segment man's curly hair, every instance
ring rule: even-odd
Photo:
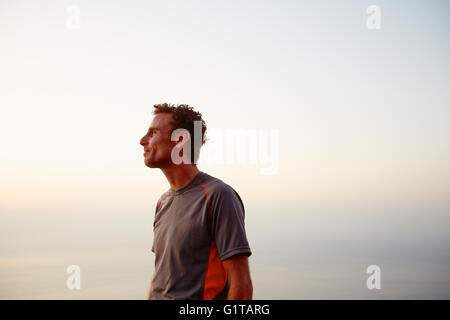
[[[202,114],[196,111],[190,106],[186,104],[180,104],[176,106],[172,104],[164,103],[160,104],[155,104],[153,112],[154,115],[161,113],[171,113],[172,115],[173,121],[171,122],[172,126],[172,131],[180,128],[185,129],[189,131],[191,137],[194,137],[194,121],[201,121],[202,127],[202,146],[206,141],[206,133],[207,127],[205,122],[202,118]],[[191,152],[191,163],[196,163],[196,159],[194,159],[195,152]],[[194,140],[195,139],[191,138],[191,150],[194,150]]]

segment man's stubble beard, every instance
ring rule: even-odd
[[[170,166],[171,162],[171,158],[156,160],[150,161],[153,160],[149,157],[147,158],[145,158],[144,162],[147,167],[152,168],[159,168],[161,169]]]

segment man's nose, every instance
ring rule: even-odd
[[[140,143],[143,147],[144,146],[148,144],[148,137],[146,134],[145,136],[141,138]]]

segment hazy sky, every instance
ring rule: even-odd
[[[144,248],[151,247],[153,214],[157,199],[169,186],[161,172],[144,167],[140,141],[152,118],[152,104],[165,102],[190,104],[202,113],[211,134],[201,153],[199,168],[231,184],[244,200],[250,241],[259,257],[271,254],[264,237],[284,243],[287,236],[298,240],[309,235],[312,249],[323,239],[352,239],[358,243],[368,233],[375,244],[379,238],[385,247],[393,247],[386,239],[402,238],[400,248],[433,247],[440,256],[450,242],[450,125],[450,74],[449,1],[10,1],[0,0],[0,220],[1,226],[0,245],[4,259],[44,259],[51,250],[69,251],[68,242],[82,254],[89,245],[77,247],[83,241],[88,244],[98,238],[100,228],[118,243],[117,236],[126,241],[129,235]],[[278,170],[272,175],[260,174],[264,164],[205,164],[205,154],[213,148],[227,148],[215,133],[227,130],[254,130],[259,133],[279,132],[279,149],[272,154],[278,163]],[[381,30],[371,30],[366,26],[368,5],[378,5],[381,10]],[[79,30],[67,27],[74,13],[66,10],[72,5],[80,10]],[[103,237],[104,245],[98,249],[115,251]],[[77,238],[74,225],[87,232]],[[264,269],[255,266],[261,279],[266,276]],[[444,264],[440,272],[449,276],[449,266]],[[290,252],[291,256],[301,259],[302,253]],[[4,290],[1,297],[13,296]],[[296,298],[295,289],[287,296]]]

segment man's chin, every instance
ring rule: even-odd
[[[172,164],[172,162],[170,158],[159,158],[156,160],[151,158],[151,157],[148,156],[144,158],[144,163],[147,167],[152,168],[159,168],[161,169],[170,167]]]
[[[155,163],[150,161],[151,160],[145,159],[144,162],[147,167],[151,168],[155,168],[158,166],[155,166]]]
[[[164,167],[164,162],[160,162],[150,161],[150,159],[145,159],[144,162],[147,167],[152,168],[160,168]]]

